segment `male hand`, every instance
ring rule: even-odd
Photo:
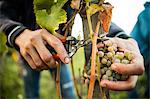
[[[133,59],[132,59],[130,64],[127,64],[115,63],[111,65],[112,70],[113,70],[119,73],[120,74],[124,74],[129,75],[129,77],[127,81],[114,81],[102,80],[101,82],[101,86],[104,87],[105,87],[111,90],[129,90],[134,88],[136,84],[138,77],[138,75],[142,74],[144,71],[144,66],[143,59],[142,55],[141,55],[137,44],[135,40],[131,39],[126,39],[128,40],[122,39],[116,37],[114,38],[109,38],[111,39],[105,42],[111,42],[117,44],[118,47],[122,48],[122,50],[131,52],[132,54],[133,52]],[[100,46],[102,45],[98,44],[99,47],[102,47]]]
[[[21,54],[28,63],[32,69],[40,70],[49,69],[51,67],[52,67],[56,66],[56,62],[49,50],[47,49],[45,45],[47,44],[52,47],[54,48],[58,55],[61,61],[66,64],[69,63],[70,59],[69,60],[68,55],[61,41],[56,37],[51,34],[46,30],[45,29],[41,29],[33,31],[26,29],[16,38],[15,43],[19,46]]]

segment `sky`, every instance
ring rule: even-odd
[[[112,22],[113,22],[123,29],[127,34],[131,34],[130,33],[132,30],[137,20],[138,15],[144,8],[144,6],[143,5],[146,0],[105,0],[111,3],[114,7],[113,9]],[[78,14],[75,19],[75,20],[72,32],[72,36],[76,37],[80,34],[81,37],[83,37],[83,33],[82,20],[79,14]]]
[[[146,0],[105,0],[108,1],[114,6],[112,20],[112,22],[116,23],[119,27],[121,27],[127,34],[131,34],[130,33],[132,30],[137,20],[138,15],[144,8],[144,6],[143,5]]]

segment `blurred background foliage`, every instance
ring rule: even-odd
[[[5,99],[24,99],[24,93],[23,79],[22,74],[23,76],[23,71],[21,67],[18,62],[18,57],[16,53],[13,49],[8,49],[5,44],[6,42],[6,38],[3,33],[0,33],[0,98],[3,97],[5,97]],[[40,95],[41,99],[57,99],[55,85],[49,72],[50,71],[44,71],[41,73],[40,86]],[[85,60],[84,59],[84,51],[82,47],[76,54],[73,58],[74,67],[75,71],[76,78],[78,82],[78,86],[79,90],[83,97],[83,99],[85,99],[85,98],[87,94],[87,86],[82,84],[79,76],[80,74],[81,76],[84,65]],[[143,96],[145,87],[144,88],[145,80],[146,80],[144,75],[140,76],[137,84],[138,92],[142,99]],[[127,99],[127,95],[128,93],[124,91],[122,92],[112,92],[111,90],[110,95],[111,99]]]
[[[6,38],[4,34],[2,33],[0,33],[0,96],[3,97],[10,99],[17,99],[17,97],[18,95],[23,93],[23,88],[22,84],[23,85],[22,81],[18,75],[18,68],[12,57],[14,56],[12,56],[13,54],[11,53],[15,52],[11,49],[9,49],[7,48],[5,42],[6,44]]]

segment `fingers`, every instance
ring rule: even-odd
[[[40,69],[40,68],[43,69],[49,69],[49,68],[41,59],[39,55],[35,49],[35,47],[34,49],[31,45],[30,47],[27,48],[29,49],[26,49],[27,52],[31,57],[37,68]]]
[[[113,70],[121,74],[134,75],[139,75],[143,74],[144,70],[144,66],[143,59],[141,55],[136,53],[132,51],[132,52],[128,50],[124,50],[130,52],[133,54],[133,58],[130,63],[131,64],[127,64],[115,63],[111,65],[112,70]]]
[[[20,51],[25,60],[26,60],[32,69],[37,69],[35,64],[30,56],[25,52]]]
[[[53,65],[54,66],[55,65],[55,61],[52,56],[52,55],[47,48],[46,48],[42,39],[40,36],[38,36],[33,38],[32,38],[31,42],[33,46],[34,46],[38,53],[43,62],[49,67],[51,67]]]
[[[104,44],[100,42],[100,43],[97,44],[97,48],[103,48],[104,46]]]
[[[100,84],[102,85],[100,86],[107,88],[111,90],[119,91],[124,90],[130,90],[134,88],[136,84],[138,77],[139,76],[130,76],[128,80],[126,81],[114,81],[102,80]]]
[[[119,73],[119,74],[123,74],[134,75],[139,75],[143,73],[144,71],[143,67],[142,69],[141,66],[138,64],[134,64],[136,63],[130,64],[123,64],[119,63],[115,63],[111,65],[112,70],[113,70]]]
[[[69,57],[64,47],[64,46],[60,40],[54,36],[49,33],[48,31],[44,30],[42,31],[44,32],[42,36],[44,39],[45,40],[46,40],[48,44],[54,48],[58,55],[60,59],[63,63],[68,64],[70,61]]]

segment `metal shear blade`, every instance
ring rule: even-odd
[[[85,40],[82,40],[78,41],[78,43],[76,45],[72,46],[72,50],[69,54],[70,59],[75,53],[76,53],[78,49],[85,46],[90,44],[91,40],[89,39]]]

